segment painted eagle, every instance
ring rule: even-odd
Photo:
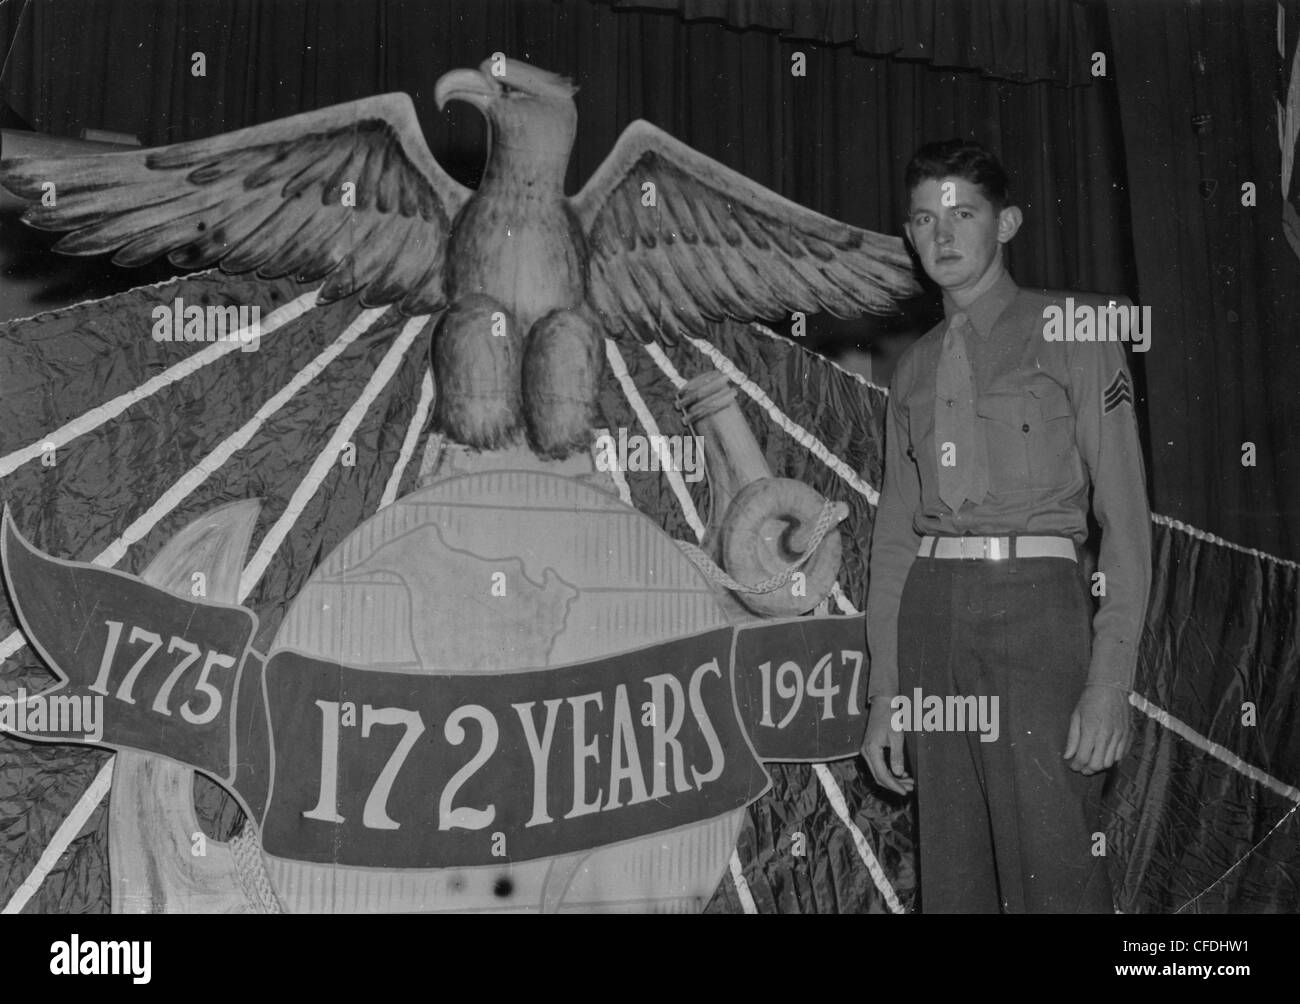
[[[639,119],[630,124],[580,193],[566,197],[563,182],[578,124],[573,85],[562,77],[499,55],[441,77],[434,92],[439,109],[456,99],[478,107],[488,122],[487,163],[476,191],[453,180],[431,156],[406,93],[375,96],[204,139],[151,149],[62,159],[16,158],[0,164],[0,185],[35,201],[54,183],[54,205],[31,205],[22,218],[35,228],[67,232],[54,249],[79,256],[111,252],[116,265],[140,265],[163,255],[174,265],[322,282],[322,303],[358,294],[363,307],[395,305],[405,314],[441,314],[434,331],[435,425],[450,438],[482,450],[505,446],[524,430],[535,453],[557,459],[587,446],[604,359],[603,337],[672,338],[675,330],[706,336],[708,320],[748,320],[824,310],[843,317],[892,310],[894,299],[916,292],[912,267],[901,240],[840,223],[789,201]]]

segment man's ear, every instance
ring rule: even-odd
[[[997,236],[999,243],[1005,244],[1011,240],[1019,230],[1023,220],[1023,216],[1019,207],[1013,205],[1002,209],[999,214]]]
[[[907,246],[913,253],[917,253],[915,242],[913,238],[910,219],[904,221],[903,227],[905,238],[905,242]]]

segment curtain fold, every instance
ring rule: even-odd
[[[1294,432],[1300,425],[1300,260],[1285,239],[1277,101],[1278,3],[1213,1],[1193,4],[1111,3],[1109,15],[1129,188],[1140,304],[1152,307],[1154,335],[1145,359],[1151,443],[1151,490],[1160,511],[1234,541],[1293,559],[1300,549],[1300,447]],[[1300,4],[1288,0],[1284,45],[1290,57],[1300,28]]]
[[[1104,13],[1098,6],[1071,0],[823,0],[596,0],[622,10],[672,11],[688,21],[713,20],[735,29],[763,29],[778,32],[783,39],[804,40],[835,46],[851,43],[854,53],[919,60],[937,67],[974,69],[990,77],[1020,82],[1047,81],[1070,86],[1089,83],[1092,53],[1100,50],[1099,32]]]

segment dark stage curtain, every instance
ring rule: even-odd
[[[1123,1],[1109,5],[1110,25],[1126,153],[1140,302],[1153,308],[1154,337],[1146,359],[1153,494],[1162,512],[1238,542],[1293,559],[1300,550],[1300,450],[1295,433],[1300,424],[1300,260],[1284,238],[1276,91],[1278,6],[1275,2],[1137,3]],[[1300,4],[1287,0],[1285,53],[1292,56],[1300,28]],[[1242,185],[1254,183],[1257,204],[1244,207]],[[1243,466],[1244,443],[1255,444],[1255,466]]]
[[[851,42],[856,53],[921,60],[937,67],[974,69],[990,76],[1022,82],[1047,80],[1070,84],[1087,83],[1092,52],[1099,51],[1103,15],[1099,8],[1070,0],[839,0],[598,0],[622,9],[672,10],[688,21],[712,19],[734,28],[757,28],[778,31],[783,38],[837,45]]]

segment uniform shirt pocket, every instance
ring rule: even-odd
[[[1031,483],[1035,488],[1050,489],[1059,488],[1069,483],[1076,474],[1077,460],[1074,413],[1065,390],[1055,382],[1047,381],[1031,385],[1027,391],[1027,446]]]
[[[1024,491],[1033,487],[1029,463],[1028,438],[1029,425],[1027,416],[1030,397],[1023,391],[987,391],[976,399],[975,409],[987,446],[989,488],[995,495]]]

